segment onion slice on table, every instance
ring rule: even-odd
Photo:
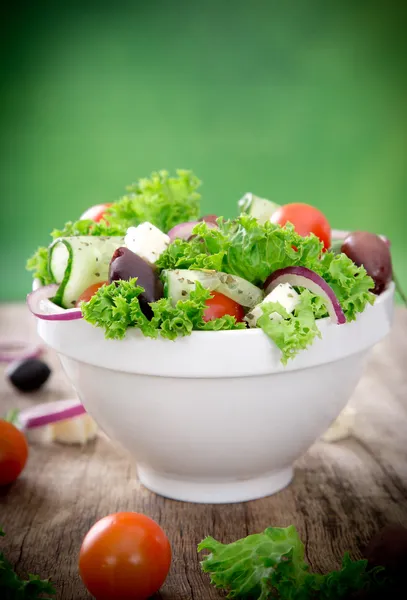
[[[12,340],[0,340],[0,363],[7,363],[40,357],[43,353],[43,349],[41,345],[22,341]]]
[[[176,239],[181,239],[186,241],[193,235],[193,231],[194,227],[203,221],[190,221],[192,222],[187,222],[179,224],[175,226],[168,232],[168,237],[169,235],[171,241],[174,241]],[[218,229],[217,225],[211,221],[205,221],[206,225],[211,229]]]
[[[337,230],[333,229],[331,233],[332,240],[343,241],[353,232],[342,230]],[[389,239],[385,236],[383,235],[379,235],[380,238],[390,247],[391,243]]]
[[[83,317],[82,312],[80,308],[66,309],[59,307],[51,301],[59,287],[57,284],[51,284],[39,288],[27,295],[27,303],[30,310],[36,317],[44,320],[63,321],[67,321],[79,319]]]
[[[333,290],[322,277],[310,269],[300,266],[291,266],[273,272],[267,279],[264,286],[266,296],[276,287],[282,283],[288,283],[293,286],[304,287],[317,295],[323,297],[326,302],[326,307],[331,318],[335,323],[340,324],[346,323],[346,318]]]
[[[19,414],[18,420],[20,425],[23,430],[32,428],[43,427],[47,425],[86,414],[86,411],[79,399],[67,399],[36,405],[23,410]]]

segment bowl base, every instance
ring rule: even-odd
[[[252,479],[211,482],[195,480],[178,479],[144,467],[137,467],[139,480],[145,487],[159,495],[175,500],[186,502],[209,504],[221,504],[245,502],[258,499],[275,494],[287,486],[293,478],[293,468],[289,467],[281,470],[268,473]]]

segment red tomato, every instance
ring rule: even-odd
[[[300,203],[294,203],[281,206],[272,216],[270,220],[274,223],[284,225],[289,221],[293,226],[298,234],[305,237],[313,232],[323,243],[325,250],[329,248],[331,244],[331,227],[325,215],[319,210],[311,205]]]
[[[212,297],[206,301],[207,308],[205,310],[203,317],[204,321],[207,322],[224,316],[225,315],[231,315],[235,317],[237,322],[242,322],[245,315],[243,307],[233,300],[218,292],[212,291],[211,293]]]
[[[97,222],[101,221],[103,218],[107,222],[105,218],[105,213],[107,209],[113,204],[111,203],[104,203],[106,204],[101,204],[93,206],[88,209],[84,212],[80,218],[82,220],[88,219]]]
[[[81,295],[78,299],[75,306],[77,307],[79,306],[81,302],[88,302],[96,292],[98,289],[104,285],[110,283],[107,281],[103,281],[94,284],[88,287]]]
[[[0,420],[0,485],[6,485],[15,481],[25,467],[28,455],[28,445],[25,436],[12,424],[4,420]]]
[[[122,512],[104,517],[93,526],[84,538],[80,551],[79,562],[80,575],[89,592],[98,600],[145,600],[157,592],[165,582],[171,563],[171,549],[167,536],[155,521],[144,515],[133,512]]]

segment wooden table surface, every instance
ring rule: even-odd
[[[344,551],[349,549],[354,557],[359,557],[361,549],[378,529],[390,522],[407,523],[407,310],[398,308],[392,334],[374,349],[364,375],[352,399],[357,415],[354,435],[347,440],[334,444],[318,442],[297,462],[295,479],[287,489],[269,498],[236,505],[195,505],[168,500],[151,493],[140,485],[128,456],[102,437],[84,447],[56,445],[31,447],[29,461],[23,474],[15,484],[0,492],[0,522],[7,533],[0,546],[20,573],[32,572],[52,578],[57,589],[57,598],[63,600],[84,600],[89,597],[80,580],[77,567],[78,552],[84,535],[96,520],[110,513],[129,510],[140,511],[155,519],[165,530],[173,546],[173,561],[169,577],[157,598],[184,600],[216,599],[223,596],[209,585],[208,576],[201,574],[196,546],[208,534],[227,543],[272,525],[279,526],[295,525],[305,543],[307,559],[314,569],[324,571],[336,568]],[[0,413],[11,407],[21,407],[40,401],[72,397],[73,393],[54,355],[48,352],[47,358],[54,370],[45,390],[29,397],[18,395],[1,376],[0,387]],[[24,305],[1,305],[0,310],[0,338],[36,340],[35,325]]]

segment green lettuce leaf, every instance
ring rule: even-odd
[[[33,279],[39,279],[42,285],[47,285],[55,282],[52,276],[49,271],[48,264],[48,248],[44,247],[39,247],[35,253],[29,258],[26,264],[26,269],[33,272]]]
[[[211,297],[211,293],[205,289],[197,282],[196,287],[187,299],[178,301],[176,305],[172,307],[171,300],[164,298],[150,304],[153,314],[151,321],[146,318],[140,307],[138,297],[144,291],[142,287],[138,286],[136,278],[128,281],[121,281],[103,286],[96,292],[89,302],[81,304],[83,316],[91,324],[105,329],[105,338],[110,339],[123,339],[129,327],[138,327],[146,337],[155,338],[159,335],[168,339],[173,340],[180,336],[186,336],[191,334],[193,330],[211,330],[240,329],[245,328],[245,324],[236,322],[235,318],[229,315],[206,323],[203,318],[207,300]]]
[[[335,254],[331,252],[325,252],[314,268],[325,280],[332,288],[336,296],[339,301],[348,321],[354,320],[358,313],[362,312],[368,303],[373,304],[376,297],[371,291],[374,287],[374,283],[372,279],[367,273],[363,266],[358,267],[349,257],[344,254]]]
[[[228,592],[227,598],[247,600],[268,600],[274,598],[285,600],[339,600],[346,597],[351,593],[377,585],[381,585],[377,578],[382,569],[367,570],[367,560],[352,561],[347,553],[344,556],[341,570],[324,575],[311,573],[304,559],[304,547],[294,526],[284,528],[270,527],[260,534],[254,534],[230,544],[223,544],[210,537],[203,540],[198,547],[198,552],[205,550],[210,552],[201,563],[202,570],[210,575],[212,584],[218,588]]]
[[[15,572],[11,564],[6,558],[4,554],[0,552],[0,596],[1,600],[43,600],[51,598],[55,596],[56,592],[53,586],[49,580],[42,580],[36,575],[29,574],[27,579],[20,578]],[[4,537],[4,533],[0,526],[0,537]]]
[[[148,221],[166,233],[177,224],[195,220],[199,217],[200,203],[200,194],[196,191],[201,182],[190,170],[177,170],[177,177],[170,177],[167,171],[162,170],[151,174],[150,178],[143,178],[127,188],[128,194],[112,205],[107,211],[107,218],[110,224],[120,227],[136,226],[144,221]]]
[[[163,270],[186,269],[206,269],[210,270],[221,271],[225,254],[225,250],[212,254],[206,254],[203,244],[196,238],[190,242],[177,239],[172,243],[168,247],[161,255],[156,263],[157,267]]]
[[[304,238],[298,235],[289,223],[283,228],[270,222],[260,225],[256,219],[242,214],[238,219],[231,221],[218,220],[219,230],[209,228],[206,223],[200,223],[193,230],[195,237],[189,242],[174,241],[160,258],[159,264],[160,268],[197,268],[206,261],[206,266],[200,268],[212,268],[241,277],[260,287],[273,271],[287,266],[302,265],[312,269],[318,263],[322,248],[322,244],[316,236],[312,235]],[[211,260],[216,261],[216,266],[212,265]]]
[[[200,195],[196,190],[200,185],[200,181],[192,172],[185,170],[177,170],[177,177],[170,177],[166,171],[154,172],[150,178],[143,178],[127,188],[129,193],[110,207],[106,212],[108,216],[108,224],[103,220],[97,223],[91,220],[68,221],[63,228],[53,230],[51,234],[52,238],[90,235],[95,236],[120,236],[125,235],[127,228],[148,221],[166,233],[175,225],[183,222],[196,220],[199,216],[200,202]],[[48,271],[48,248],[40,247],[26,263],[26,269],[33,272],[33,277],[40,279],[43,286],[54,282]],[[205,262],[198,259],[197,266]],[[216,259],[207,262],[216,263]]]
[[[54,229],[51,234],[52,239],[54,240],[60,237],[85,236],[89,235],[94,236],[120,236],[125,235],[127,227],[108,224],[103,220],[97,223],[91,220],[85,219],[72,222],[70,221],[66,223],[63,229]]]
[[[272,302],[265,303],[261,305],[263,313],[259,318],[257,323],[281,351],[282,355],[281,362],[286,365],[288,360],[295,357],[301,351],[308,347],[316,337],[322,337],[316,323],[313,304],[316,297],[308,290],[304,289],[300,294],[299,301],[293,313],[288,313],[280,303]],[[275,312],[279,314],[282,318],[281,320],[275,319],[270,319],[270,315]]]
[[[105,285],[98,289],[89,302],[81,303],[81,309],[85,320],[95,326],[104,328],[106,339],[123,339],[129,327],[137,327],[148,337],[157,337],[157,331],[141,310],[138,298],[144,290],[142,287],[137,285],[137,279],[132,279],[128,281],[113,282],[109,285]]]

